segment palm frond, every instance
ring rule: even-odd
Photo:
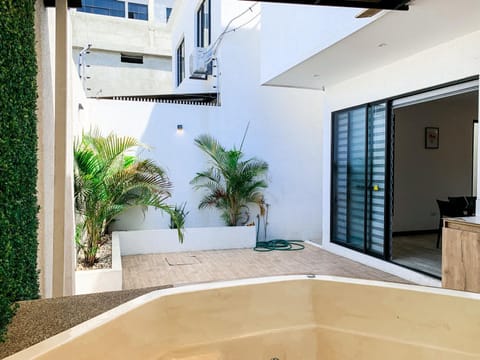
[[[196,190],[202,190],[206,193],[199,204],[199,208],[215,207],[221,211],[221,217],[227,225],[232,226],[245,223],[249,219],[248,204],[258,204],[261,214],[264,210],[263,206],[264,202],[261,191],[267,187],[266,176],[268,169],[268,164],[261,160],[254,158],[243,160],[244,155],[241,150],[234,148],[230,150],[225,150],[216,139],[209,135],[202,135],[195,139],[195,143],[208,157],[211,167],[203,172],[199,172],[190,182]]]
[[[74,149],[74,173],[75,205],[77,214],[83,218],[86,242],[82,248],[90,260],[94,261],[101,236],[106,230],[109,223],[120,214],[133,207],[140,207],[145,211],[149,206],[171,213],[171,208],[163,202],[171,196],[172,185],[167,176],[165,170],[150,160],[139,159],[135,154],[138,149],[147,147],[135,138],[127,136],[122,137],[112,134],[104,137],[97,129],[88,134],[84,134],[82,140],[76,139]],[[183,241],[183,235],[180,228],[179,239]]]

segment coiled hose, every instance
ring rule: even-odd
[[[254,250],[260,252],[267,252],[275,250],[282,251],[296,251],[304,249],[303,241],[299,240],[289,240],[275,239],[268,241],[257,241],[256,245]]]
[[[266,241],[259,241],[260,221],[260,215],[257,215],[256,240],[256,245],[253,251],[262,252],[268,252],[276,250],[279,251],[294,251],[303,250],[305,247],[302,240],[289,240],[277,239]],[[267,209],[266,214],[264,220],[264,237],[267,238],[267,233],[266,229],[268,222],[268,210],[269,206],[267,203]]]

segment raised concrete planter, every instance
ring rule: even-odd
[[[113,232],[114,236],[118,236],[120,243],[121,255],[128,255],[171,252],[230,249],[247,248],[251,248],[255,247],[256,241],[256,230],[255,226],[240,226],[236,227],[213,227],[191,228],[186,228],[183,245],[178,242],[177,230],[168,229],[133,231],[125,231]]]
[[[180,244],[178,240],[177,231],[169,229],[134,231],[121,231],[113,232],[112,239],[112,269],[86,270],[75,272],[75,294],[83,294],[122,290],[122,273],[121,256],[126,255],[147,254],[154,253],[211,250],[247,248],[254,248],[256,241],[256,228],[252,226],[242,226],[238,227],[215,227],[189,228],[185,229],[184,243]]]
[[[118,236],[113,234],[112,239],[112,269],[85,270],[79,271],[75,271],[75,295],[111,291],[122,290],[122,270],[120,250],[120,242]]]

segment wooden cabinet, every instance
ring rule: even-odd
[[[480,222],[478,217],[471,217],[473,218],[445,219],[442,235],[442,287],[451,289],[475,292],[480,292]]]

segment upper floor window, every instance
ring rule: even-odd
[[[143,55],[137,55],[121,53],[121,62],[126,63],[143,64]]]
[[[168,7],[166,7],[166,22],[168,22],[172,12],[172,8]]]
[[[177,86],[179,86],[185,77],[185,40],[183,39],[178,47],[176,52],[177,70]]]
[[[211,0],[204,0],[197,11],[196,20],[196,30],[197,40],[196,47],[206,47],[210,45],[211,39]]]
[[[125,17],[125,1],[109,0],[83,0],[83,6],[77,10],[83,12],[103,15],[119,17]]]
[[[148,20],[148,5],[135,2],[124,1],[114,0],[83,0],[83,6],[77,10],[83,12],[95,14],[111,16],[118,17],[127,17],[131,19]]]
[[[132,19],[147,20],[148,20],[148,6],[146,5],[134,3],[128,3],[128,18]]]

